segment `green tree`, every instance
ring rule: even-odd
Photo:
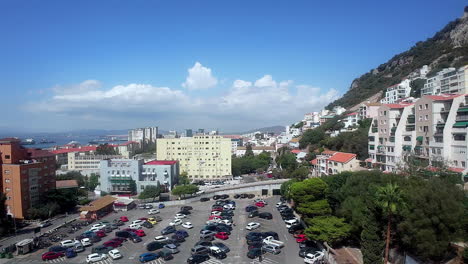
[[[361,248],[363,259],[364,264],[371,264],[382,263],[382,254],[384,243],[380,235],[381,233],[378,222],[375,218],[374,213],[367,209],[366,220],[363,224],[363,229],[361,233]]]
[[[279,156],[278,156],[276,161],[279,166],[284,170],[286,170],[290,172],[294,171],[297,167],[297,165],[296,156],[293,154],[289,152],[286,152]]]
[[[135,180],[131,180],[129,184],[129,188],[132,194],[136,194],[137,192],[137,186]]]
[[[305,180],[301,182],[295,182],[291,185],[290,190],[291,199],[292,198],[296,204],[296,206],[300,206],[302,203],[311,202],[325,198],[325,192],[327,185],[322,179],[318,178],[311,178]]]
[[[327,200],[325,199],[321,199],[323,200],[318,200],[311,202],[302,203],[296,208],[299,213],[308,217],[312,217],[324,215],[328,215],[331,213],[331,209],[329,204]]]
[[[318,143],[325,138],[325,134],[323,130],[319,128],[315,128],[317,129],[311,129],[304,132],[300,140],[299,139],[299,144],[301,149],[305,148],[309,145],[317,144]]]
[[[104,144],[99,144],[101,145],[97,146],[96,151],[95,153],[98,155],[118,155],[118,152],[115,150],[116,149],[107,143]]]
[[[189,178],[188,177],[188,173],[186,171],[182,171],[184,172],[180,173],[179,178],[179,184],[184,185],[189,184],[190,182]]]
[[[199,190],[198,186],[191,184],[187,184],[189,185],[179,185],[173,188],[172,190],[172,194],[180,197],[179,198],[185,197],[185,195],[190,195],[195,193]]]
[[[397,184],[390,183],[386,185],[378,188],[376,195],[376,201],[378,205],[382,208],[387,217],[387,224],[385,254],[384,263],[388,263],[388,256],[391,237],[391,232],[392,218],[394,214],[395,214],[405,206],[405,203],[403,199],[403,194],[401,190]]]
[[[310,168],[302,166],[304,167],[300,167],[293,171],[290,176],[292,178],[300,180],[304,180],[308,177],[309,173],[309,169]]]
[[[253,149],[252,151],[252,146],[251,144],[247,144],[246,147],[246,151],[244,156],[249,157],[249,156],[252,157],[254,156]]]
[[[89,178],[89,180],[87,184],[87,187],[89,191],[94,191],[95,189],[99,184],[99,174],[93,173],[92,173]]]
[[[7,208],[5,203],[7,198],[6,197],[5,193],[0,193],[0,235],[4,235],[5,234],[11,229],[12,225],[12,223],[7,216]]]
[[[158,181],[156,186],[154,185],[149,185],[145,186],[145,189],[140,193],[138,198],[141,199],[148,199],[152,198],[153,200],[153,201],[160,195],[161,191],[161,189],[159,181]]]
[[[350,234],[351,227],[347,224],[343,218],[339,218],[334,216],[319,216],[312,218],[307,218],[306,222],[308,225],[304,232],[308,239],[317,241],[326,242],[332,245],[341,241],[347,238]]]
[[[292,179],[282,183],[280,187],[280,191],[281,195],[287,199],[290,199],[291,197],[290,189],[292,184],[298,181],[296,179]]]

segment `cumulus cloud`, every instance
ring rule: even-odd
[[[188,75],[185,82],[181,85],[185,88],[192,90],[206,89],[211,88],[216,86],[218,82],[217,78],[214,77],[211,72],[211,69],[204,66],[197,61],[194,66],[188,70]]]
[[[135,84],[119,85],[106,89],[97,81],[86,81],[76,85],[72,85],[55,90],[51,97],[39,103],[31,103],[25,108],[33,112],[51,112],[92,122],[94,116],[103,117],[105,114],[107,119],[120,118],[125,117],[132,120],[150,120],[158,123],[161,118],[167,120],[166,128],[200,127],[210,123],[212,127],[225,128],[251,128],[265,125],[288,124],[301,118],[307,112],[320,110],[330,102],[338,98],[338,92],[333,89],[324,91],[317,87],[306,85],[294,85],[293,81],[289,80],[276,82],[271,75],[266,75],[256,80],[251,81],[243,80],[235,80],[222,96],[200,97],[189,95],[183,90],[172,89],[168,87],[160,87],[147,84]]]

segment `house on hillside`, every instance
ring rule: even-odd
[[[332,151],[328,151],[328,150],[323,152],[310,162],[312,166],[312,175],[318,177],[324,175],[331,175],[340,173],[346,171],[352,171],[361,170],[359,165],[359,161],[356,157],[356,154],[350,153]]]

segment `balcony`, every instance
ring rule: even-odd
[[[436,126],[438,128],[442,128],[443,129],[445,127],[445,123],[441,122],[438,122]]]
[[[395,136],[391,136],[389,139],[390,142],[395,142]]]
[[[413,114],[409,115],[408,114],[407,123],[410,124],[414,124],[415,122],[415,115]]]
[[[372,127],[372,133],[377,133],[378,131],[378,127]]]
[[[406,129],[404,130],[409,131],[415,131],[415,125],[406,125]]]
[[[453,126],[453,128],[464,128],[468,127],[468,121],[457,121]]]
[[[457,112],[468,112],[468,105],[461,104],[458,109]]]
[[[441,115],[443,113],[444,114],[448,114],[450,112],[450,108],[442,108],[440,111]]]
[[[468,121],[468,115],[464,114],[465,115],[457,115],[456,117],[456,121]]]
[[[403,151],[405,151],[410,152],[411,150],[411,146],[409,145],[404,145],[403,147]]]

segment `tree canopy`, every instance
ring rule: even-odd
[[[118,155],[118,152],[115,150],[116,149],[107,143],[103,144],[101,144],[97,146],[95,154],[96,153],[98,155]]]

